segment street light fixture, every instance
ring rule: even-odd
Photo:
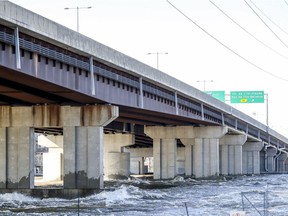
[[[206,89],[206,82],[213,82],[213,80],[199,80],[196,82],[203,82],[204,86],[204,92]]]
[[[159,55],[162,54],[168,54],[168,52],[163,53],[159,52],[150,53],[152,52],[146,54],[151,55],[156,54],[157,60],[157,71],[159,68]]]
[[[77,11],[77,32],[79,32],[79,9],[91,9],[92,7],[91,6],[87,7],[77,7],[79,6],[70,8],[68,7],[64,8],[65,10],[76,9]]]

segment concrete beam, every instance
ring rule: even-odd
[[[119,110],[117,106],[105,105],[97,105],[75,106],[46,105],[35,105],[37,106],[22,107],[0,106],[0,127],[17,127],[21,126],[34,127],[53,127],[76,126],[100,126],[104,127],[117,118],[119,114]]]
[[[144,131],[145,134],[152,138],[159,138],[176,139],[180,139],[185,138],[185,139],[198,137],[205,138],[220,138],[225,135],[228,131],[228,127],[224,126],[210,126],[204,127],[182,126],[168,127],[158,126],[145,126]]]

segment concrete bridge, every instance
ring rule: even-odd
[[[47,174],[53,169],[64,182],[64,190],[94,190],[103,188],[103,177],[126,176],[132,173],[139,174],[147,172],[147,167],[144,163],[144,158],[153,158],[153,179],[168,179],[180,175],[204,178],[213,176],[270,173],[282,173],[288,170],[287,149],[288,139],[270,128],[230,106],[166,74],[67,28],[7,1],[0,1],[0,186],[2,190],[34,189],[34,165],[35,142],[44,142],[50,153],[57,149],[46,165]],[[46,135],[35,138],[38,133]],[[53,167],[51,161],[57,162]]]

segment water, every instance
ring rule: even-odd
[[[204,180],[200,181],[189,179],[178,178],[172,181],[155,181],[139,179],[135,179],[106,183],[106,190],[98,194],[83,198],[71,200],[59,199],[39,199],[26,196],[16,193],[0,195],[0,216],[21,215],[43,215],[47,216],[56,215],[66,216],[75,215],[88,216],[92,215],[119,216],[125,215],[126,216],[175,216],[187,215],[194,216],[218,215],[224,216],[229,214],[232,210],[242,210],[242,205],[241,192],[245,192],[245,194],[253,205],[264,215],[264,197],[263,193],[268,189],[269,215],[278,216],[282,216],[287,215],[288,205],[288,174],[274,175],[248,176],[238,177],[228,180]],[[261,215],[250,206],[247,200],[244,200],[244,205],[247,215]]]

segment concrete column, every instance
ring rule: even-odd
[[[228,132],[228,128],[220,126],[202,127],[181,126],[171,127],[163,127],[157,126],[153,127],[145,127],[145,133],[153,139],[154,163],[154,178],[163,178],[161,170],[165,168],[165,161],[162,160],[165,150],[164,143],[169,141],[170,145],[168,146],[172,146],[171,142],[172,143],[176,143],[176,139],[181,139],[181,141],[185,139],[189,139],[193,140],[193,169],[192,167],[195,177],[198,178],[207,177],[217,175],[219,174],[219,139],[223,136]],[[190,153],[188,149],[187,153],[187,162],[185,162],[187,169],[188,174],[190,169],[192,157],[189,156]],[[172,158],[169,158],[170,162],[173,162]],[[173,171],[171,169],[171,174]]]
[[[67,126],[63,128],[64,140],[64,189],[70,189],[77,188],[92,189],[103,188],[103,127],[77,127]]]
[[[155,166],[154,167],[154,179],[167,179],[174,178],[176,175],[176,163],[177,157],[176,159],[177,149],[176,140],[174,139],[156,139],[155,146],[154,148],[154,140],[153,143],[153,149],[154,165],[157,165]]]
[[[130,148],[126,150],[129,151],[130,155],[130,170],[131,174],[144,174],[150,171],[149,169],[150,164],[149,163],[145,165],[145,158],[150,158],[148,161],[152,161],[150,159],[153,158],[153,148]]]
[[[286,152],[279,152],[279,154],[277,158],[276,159],[276,164],[277,172],[283,173],[284,171],[285,173],[285,163],[287,159],[287,155],[288,156]]]
[[[176,164],[177,160],[177,144],[176,139],[162,139],[162,162],[162,172],[161,174],[164,179],[174,178],[177,174],[176,170],[177,166]]]
[[[1,154],[0,165],[1,169],[0,174],[0,188],[15,189],[29,189],[34,188],[34,129],[27,127],[10,127],[6,128],[0,128],[0,137]]]
[[[162,165],[162,159],[161,161],[162,153],[162,142],[160,138],[154,138],[153,141],[153,170],[154,170],[153,174],[153,178],[156,179],[162,179],[161,171]]]
[[[183,147],[178,147],[177,145],[177,154],[176,154],[177,156],[176,171],[178,175],[185,175],[185,148]]]
[[[135,135],[131,134],[105,134],[104,137],[104,170],[105,178],[109,179],[113,178],[125,178],[129,177],[130,173],[130,154],[125,148],[125,146],[127,146],[131,145],[135,143]]]
[[[7,179],[7,175],[6,171],[7,167],[7,128],[0,127],[0,162],[0,188],[4,189],[8,186],[6,185]]]
[[[276,171],[275,160],[274,156],[276,155],[277,151],[277,149],[273,147],[267,147],[265,154],[265,158],[267,170],[267,172],[271,172],[271,173]]]
[[[193,169],[195,177],[198,178],[213,176],[215,176],[219,175],[219,139],[213,138],[195,138],[193,157]]]
[[[185,146],[185,176],[192,176],[193,172],[193,149],[194,139],[186,139],[182,138],[181,141]]]
[[[243,149],[242,158],[242,170],[243,174],[260,174],[260,169],[261,165],[260,161],[260,152],[263,148],[264,145],[263,142],[246,142],[243,146],[242,151]]]
[[[242,174],[242,145],[246,142],[247,138],[245,135],[226,135],[220,139],[220,174],[227,175],[235,175]]]
[[[43,181],[58,181],[63,180],[63,150],[63,136],[59,135],[56,136],[52,135],[42,135],[38,136],[38,144],[39,144],[48,148],[50,150],[46,153],[43,153]]]
[[[288,159],[286,159],[284,163],[284,170],[287,174],[288,168]]]
[[[32,164],[34,156],[30,147],[33,142],[31,136],[34,127],[62,127],[64,132],[64,188],[95,189],[102,188],[103,182],[103,127],[107,125],[118,117],[119,113],[118,107],[107,105],[66,106],[52,105],[36,105],[38,106],[22,107],[0,106],[0,128],[8,127],[6,139],[6,161],[6,171],[7,187],[14,187],[23,188],[32,187],[30,181],[34,173]],[[16,158],[19,163],[16,175],[14,169],[17,168],[16,163]],[[12,154],[12,152],[16,152],[17,146],[19,151],[18,155]],[[2,170],[0,178],[5,178]],[[4,145],[2,140],[1,146]]]

